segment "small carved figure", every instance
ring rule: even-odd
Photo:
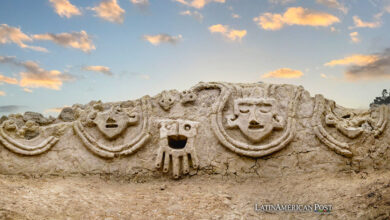
[[[156,162],[156,168],[162,168],[165,173],[169,171],[170,161],[172,161],[172,170],[174,178],[179,178],[180,174],[180,157],[181,161],[182,173],[185,174],[189,173],[189,158],[191,158],[192,165],[193,169],[198,167],[198,158],[195,149],[194,143],[197,132],[198,122],[191,121],[187,120],[174,120],[167,119],[159,121],[160,133],[160,140],[159,142],[160,148],[157,155]]]
[[[181,102],[182,104],[186,104],[192,102],[194,102],[196,100],[197,96],[193,91],[189,90],[186,90],[181,93]]]
[[[159,101],[159,105],[166,111],[169,111],[170,109],[174,104],[176,100],[176,98],[169,92],[165,91],[161,93],[161,97]]]

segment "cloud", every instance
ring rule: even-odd
[[[6,93],[4,91],[0,91],[0,96],[6,96]]]
[[[354,25],[353,27],[349,27],[349,29],[358,28],[376,28],[381,26],[381,22],[378,20],[371,22],[365,22],[361,20],[358,16],[353,16]]]
[[[22,90],[28,93],[32,93],[34,91],[28,88],[25,88]]]
[[[106,75],[112,76],[113,74],[110,69],[109,67],[103,66],[87,66],[83,67],[83,70],[90,71],[98,72],[102,73]]]
[[[116,23],[123,23],[124,19],[125,10],[122,9],[117,2],[117,0],[102,0],[98,6],[89,9],[95,11],[96,15],[97,16],[105,20]]]
[[[344,75],[347,80],[352,81],[362,80],[385,79],[390,79],[390,48],[386,48],[382,53],[379,53],[372,56],[376,56],[376,60],[372,62],[370,62],[364,65],[353,65],[349,67],[346,71]]]
[[[45,108],[44,113],[51,113],[49,112],[60,113],[61,112],[63,108],[66,108],[64,107],[59,107],[55,108],[52,108],[46,109]]]
[[[14,84],[18,84],[18,80],[15,78],[11,78],[0,74],[0,83]],[[1,59],[0,61],[1,63]]]
[[[139,76],[141,79],[148,80],[150,79],[150,76],[146,74],[140,74]]]
[[[2,105],[4,106],[0,106],[0,112],[3,113],[9,113],[19,111],[24,108],[26,108],[26,106],[16,105]]]
[[[247,31],[245,30],[240,30],[232,29],[227,25],[217,24],[209,27],[209,31],[212,33],[219,33],[223,35],[226,38],[232,41],[241,41],[241,40],[245,35],[246,37]]]
[[[49,0],[56,12],[59,16],[69,18],[75,15],[81,15],[81,11],[75,6],[70,3],[69,0]]]
[[[225,0],[175,0],[175,1],[185,5],[188,6],[193,7],[199,9],[203,8],[206,4],[208,4],[212,2],[223,3],[225,3]]]
[[[174,45],[178,43],[182,39],[182,35],[174,36],[173,36],[166,34],[160,34],[156,35],[145,35],[144,34],[143,39],[156,46],[162,43],[169,43]]]
[[[204,17],[203,16],[202,14],[197,11],[193,11],[188,10],[180,12],[180,15],[186,16],[190,16],[194,18],[200,22],[202,21]]]
[[[32,38],[21,31],[20,28],[13,27],[9,26],[6,24],[1,24],[0,27],[0,44],[13,43],[17,45],[21,48],[25,48],[41,52],[48,52],[48,50],[44,48],[36,46],[33,46],[25,44],[25,42],[32,42],[33,40]]]
[[[258,26],[266,30],[278,30],[284,27],[284,25],[289,25],[312,26],[329,26],[335,23],[340,22],[339,18],[331,14],[316,11],[300,7],[289,7],[283,15],[281,14],[264,13],[263,15],[254,18],[253,21],[258,24]]]
[[[24,88],[46,88],[56,90],[60,90],[63,83],[67,81],[71,81],[75,79],[72,75],[68,74],[64,74],[57,70],[46,70],[42,68],[36,63],[32,61],[28,61],[22,62],[18,60],[14,57],[8,57],[0,56],[0,63],[9,64],[24,68],[24,71],[21,71],[19,74],[20,79],[18,81],[18,85]]]
[[[87,53],[91,51],[96,49],[89,35],[83,30],[79,32],[64,33],[56,34],[50,33],[33,35],[33,38],[37,40],[47,40],[52,41],[57,44],[66,47],[71,47],[73,48],[82,50],[82,51]]]
[[[129,1],[138,7],[142,9],[144,9],[148,7],[149,5],[149,0],[131,0]]]
[[[353,32],[349,34],[351,38],[351,41],[354,43],[359,43],[361,41],[359,37],[359,33],[357,32]]]
[[[301,71],[297,70],[295,70],[288,68],[282,68],[274,71],[272,71],[261,76],[261,78],[288,78],[286,79],[295,78],[299,78],[303,76],[304,75]]]
[[[268,0],[269,3],[274,4],[278,4],[283,5],[295,2],[295,0]]]
[[[231,14],[232,18],[238,19],[239,17],[240,19],[240,15],[233,13],[232,12],[232,16]]]
[[[342,4],[337,0],[316,0],[317,3],[327,6],[327,7],[337,9],[341,11],[346,14],[348,13],[348,9]]]
[[[371,55],[353,54],[355,55],[348,56],[344,58],[340,59],[332,60],[331,61],[324,64],[325,66],[329,66],[332,67],[338,65],[349,65],[364,66],[375,62],[380,58],[376,55]]]
[[[327,79],[329,77],[325,74],[321,73],[320,76],[323,78]]]

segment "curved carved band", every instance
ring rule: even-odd
[[[92,152],[97,155],[104,158],[113,158],[117,156],[126,155],[132,154],[134,152],[144,145],[145,142],[150,138],[150,134],[148,133],[149,127],[149,119],[148,114],[150,106],[149,100],[141,99],[141,109],[143,121],[142,130],[130,143],[126,143],[118,146],[107,146],[98,142],[94,137],[87,133],[80,121],[74,122],[73,127],[74,131],[81,140],[84,145]]]
[[[31,156],[41,154],[47,151],[56,144],[59,140],[59,139],[53,136],[51,136],[44,140],[40,143],[34,146],[33,144],[23,144],[18,142],[14,140],[10,137],[4,132],[3,126],[0,126],[0,143],[1,143],[8,149],[15,153],[22,154],[22,155]]]
[[[212,127],[217,137],[222,144],[234,152],[243,155],[251,157],[261,157],[276,152],[283,148],[293,139],[295,132],[295,122],[296,124],[295,116],[298,100],[301,94],[302,88],[300,87],[294,92],[294,96],[289,103],[288,109],[287,124],[285,129],[282,135],[278,138],[267,144],[250,144],[237,140],[230,136],[225,130],[223,126],[223,110],[227,101],[232,94],[232,90],[229,86],[225,84],[216,83],[214,84],[200,84],[195,90],[214,88],[218,88],[220,91],[220,99],[217,104],[213,109],[211,116]]]

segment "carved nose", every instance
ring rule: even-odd
[[[114,118],[109,117],[106,122],[107,123],[116,123],[116,120],[112,119]]]
[[[260,124],[256,121],[254,120],[251,120],[249,124],[253,126],[256,126]]]

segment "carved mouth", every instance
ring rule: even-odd
[[[185,148],[187,141],[187,137],[182,135],[170,135],[172,136],[168,136],[168,143],[169,147],[173,148],[174,149],[181,149]]]
[[[106,128],[117,128],[118,126],[118,124],[106,124]]]
[[[252,124],[248,126],[248,129],[255,130],[259,130],[264,129],[264,125],[256,124]]]

